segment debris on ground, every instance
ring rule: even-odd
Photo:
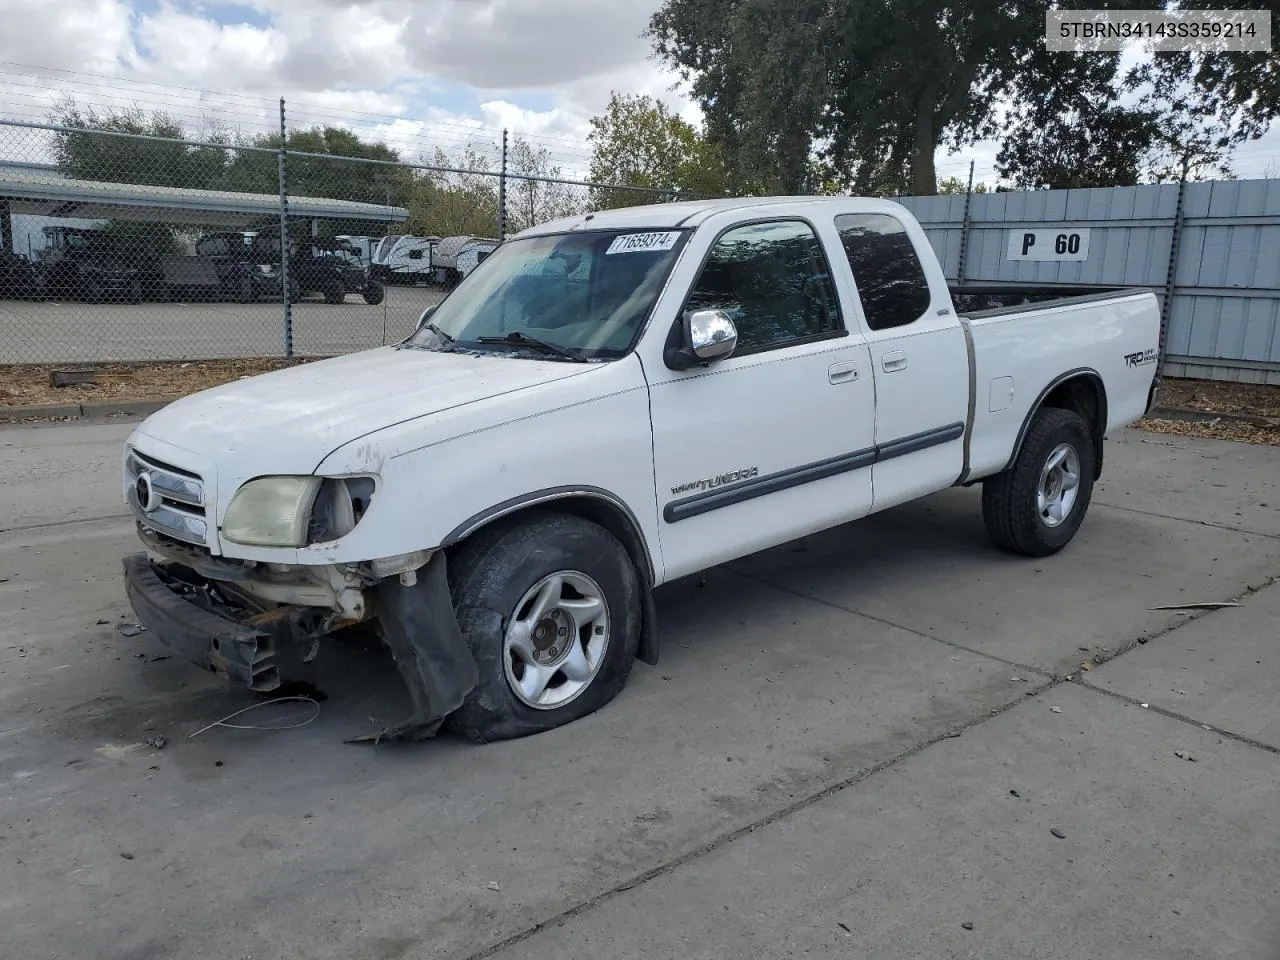
[[[495,892],[499,892],[501,888],[498,882],[494,881],[490,881],[487,885],[487,889]]]
[[[1062,712],[1061,707],[1053,706],[1049,708],[1051,712],[1057,714],[1061,714]]]
[[[837,926],[847,933],[851,933],[851,929],[849,926],[842,922],[837,921]]]
[[[157,750],[163,750],[167,743],[167,738],[162,734],[149,734],[143,742]]]
[[[1280,386],[1171,378],[1165,378],[1161,384],[1159,407],[1151,418],[1139,421],[1138,427],[1157,433],[1213,438],[1263,444],[1280,444]]]
[[[1187,752],[1178,750],[1174,752],[1175,756],[1183,760],[1190,762],[1197,762],[1197,758],[1193,755]]]
[[[134,854],[129,852],[123,852],[119,852],[121,857],[128,860],[134,860]]]
[[[974,929],[974,925],[971,921],[966,921],[961,924],[963,930],[971,931]]]
[[[140,635],[146,628],[136,623],[123,622],[117,624],[117,629],[124,637],[134,637]]]
[[[1050,829],[1051,835],[1057,838],[1061,839],[1065,839],[1066,835],[1062,830],[1056,827]]]
[[[1149,610],[1156,611],[1202,609],[1216,609],[1238,607],[1242,605],[1238,602],[1230,601],[1208,601],[1204,602],[1196,602],[1165,605],[1148,608]]]
[[[1015,798],[1021,798],[1021,795],[1017,789],[1010,789],[1009,794]]]

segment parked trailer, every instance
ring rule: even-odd
[[[487,239],[475,238],[465,245],[458,254],[456,262],[456,268],[460,277],[465,277],[500,245],[501,241],[494,239]]]
[[[425,237],[403,235],[385,238],[378,248],[372,267],[372,276],[382,282],[390,284],[412,284],[420,282],[427,282],[431,279],[433,251],[440,238],[432,236]]]

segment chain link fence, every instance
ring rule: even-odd
[[[48,124],[0,121],[0,364],[70,364],[331,356],[400,341],[411,332],[423,309],[439,301],[511,235],[536,223],[605,208],[673,200],[671,192],[586,183],[550,174],[533,149],[511,157],[505,130],[501,165],[465,169],[292,150],[282,101],[279,136],[271,146],[147,136]]]

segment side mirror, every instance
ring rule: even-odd
[[[436,304],[426,308],[421,314],[417,322],[416,331],[421,330],[428,321],[437,308]]]
[[[686,312],[683,318],[683,344],[665,350],[664,360],[670,369],[682,370],[729,357],[736,348],[738,336],[735,325],[724,310],[706,309]]]

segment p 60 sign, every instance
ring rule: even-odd
[[[1086,260],[1088,256],[1090,230],[1086,228],[1013,229],[1009,231],[1007,260],[1064,262]]]

